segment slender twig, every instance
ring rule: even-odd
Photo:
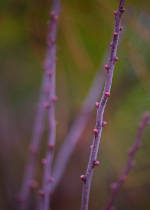
[[[118,59],[116,55],[118,46],[119,35],[120,31],[122,28],[120,27],[121,17],[124,11],[124,4],[125,0],[120,0],[120,2],[118,10],[114,12],[115,18],[115,22],[113,38],[111,43],[111,47],[109,61],[108,65],[105,65],[105,68],[107,71],[106,79],[103,94],[100,102],[98,106],[96,120],[96,126],[93,130],[94,133],[92,146],[91,149],[90,156],[86,173],[85,175],[81,175],[81,178],[83,181],[82,199],[81,204],[81,210],[88,210],[88,205],[90,190],[92,179],[93,174],[93,170],[95,166],[99,165],[99,161],[97,161],[97,155],[101,137],[102,129],[102,127],[106,125],[106,124],[103,120],[103,116],[107,101],[110,94],[111,87],[113,74],[115,63]]]
[[[114,183],[111,184],[111,194],[109,199],[107,203],[105,208],[102,210],[111,210],[113,207],[114,201],[115,201],[121,186],[126,179],[130,171],[134,165],[134,161],[135,155],[137,151],[142,145],[142,138],[144,130],[148,124],[150,119],[150,113],[148,112],[144,114],[138,128],[137,134],[134,145],[129,149],[128,154],[128,160],[125,167],[123,172],[119,179]]]
[[[21,207],[20,205],[21,210],[24,210],[28,208],[28,203],[32,186],[33,186],[33,182],[35,183],[34,177],[37,159],[38,150],[39,146],[43,131],[43,127],[44,119],[45,107],[46,109],[44,102],[46,97],[46,93],[47,81],[46,75],[44,74],[42,83],[41,88],[39,101],[38,103],[36,117],[33,132],[32,139],[29,150],[30,150],[30,153],[27,165],[25,169],[25,173],[22,184],[19,199],[21,202]]]
[[[53,83],[52,87],[56,85],[54,85],[55,72],[51,71],[51,65],[56,62],[53,59],[53,63],[51,60],[52,55],[55,55],[55,48],[56,48],[55,44],[57,28],[57,21],[59,13],[59,0],[54,0],[53,5],[53,9],[51,13],[50,32],[48,36],[48,48],[45,63],[45,70],[44,74],[41,88],[41,92],[39,102],[38,104],[36,117],[35,124],[33,132],[33,136],[30,147],[30,152],[31,152],[25,172],[25,174],[23,182],[21,189],[20,197],[19,197],[22,202],[21,203],[21,209],[23,210],[27,209],[28,205],[28,202],[30,194],[31,189],[29,188],[35,187],[35,181],[34,179],[37,156],[38,151],[41,138],[43,131],[43,127],[44,115],[45,109],[46,109],[50,108],[50,104],[47,102],[45,102],[48,95],[49,95],[49,99],[53,93],[54,96],[53,90],[52,92],[49,87],[49,83]],[[51,112],[52,111],[49,111],[49,116]],[[53,96],[53,101],[55,100]]]
[[[48,38],[48,50],[50,57],[51,61],[49,66],[47,66],[47,72],[49,79],[50,86],[49,84],[49,86],[50,90],[48,100],[49,105],[48,103],[49,108],[48,113],[49,131],[48,144],[48,148],[44,164],[44,168],[43,181],[42,191],[40,191],[40,195],[43,191],[42,195],[44,195],[43,198],[42,202],[41,207],[42,210],[47,210],[49,209],[50,195],[50,189],[51,185],[50,184],[52,180],[51,173],[52,165],[54,153],[55,140],[56,136],[56,131],[55,112],[54,103],[56,102],[57,98],[55,95],[55,81],[56,61],[56,45],[55,40],[56,42],[57,28],[57,21],[59,17],[60,9],[60,0],[53,0],[53,4],[51,14],[50,28],[50,32]]]

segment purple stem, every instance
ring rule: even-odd
[[[45,160],[43,179],[43,187],[42,185],[44,195],[41,202],[40,207],[43,210],[47,210],[49,209],[50,197],[50,190],[52,178],[51,176],[52,172],[51,173],[54,153],[54,149],[56,136],[56,131],[55,112],[54,103],[56,102],[55,89],[55,82],[56,62],[56,44],[55,44],[57,32],[57,21],[59,17],[60,9],[60,0],[53,0],[53,5],[51,13],[50,30],[50,32],[48,38],[48,53],[51,59],[50,65],[47,66],[47,74],[49,78],[49,90],[50,88],[48,99],[48,104],[49,108],[48,113],[49,131],[48,144],[48,148]]]
[[[121,17],[124,11],[124,4],[125,0],[120,0],[120,2],[118,10],[114,12],[115,18],[115,22],[113,38],[111,43],[111,47],[109,61],[108,65],[105,65],[105,70],[106,68],[107,72],[104,89],[102,97],[97,110],[96,122],[96,126],[94,130],[92,131],[94,132],[93,141],[88,164],[87,170],[85,175],[81,175],[81,179],[83,180],[82,198],[81,205],[81,210],[88,210],[88,205],[90,190],[92,180],[93,172],[95,166],[98,165],[97,156],[99,146],[101,137],[102,130],[103,124],[104,126],[103,120],[103,116],[107,101],[110,94],[111,87],[113,74],[115,63],[118,59],[116,55],[118,46],[119,35],[120,31],[120,27]]]
[[[109,199],[107,203],[105,208],[102,210],[109,210],[113,209],[113,205],[121,186],[126,179],[130,171],[134,165],[134,161],[135,155],[138,149],[141,147],[142,143],[142,138],[144,130],[148,124],[150,119],[150,112],[149,114],[148,112],[144,114],[138,128],[137,134],[134,145],[129,149],[128,156],[128,160],[124,170],[122,174],[118,180],[114,183],[111,184],[111,189],[112,191]]]
[[[37,160],[38,150],[39,146],[43,131],[44,115],[45,112],[44,103],[46,97],[46,93],[47,81],[46,75],[44,75],[43,78],[40,94],[39,102],[38,103],[36,117],[33,131],[32,140],[30,146],[30,154],[27,165],[25,169],[25,174],[23,180],[22,186],[21,187],[20,198],[21,204],[20,209],[23,210],[27,209],[28,207],[28,206],[32,184],[34,178],[36,165]]]
[[[49,100],[51,100],[50,98],[52,94],[54,95],[54,94],[53,90],[49,88],[49,83],[53,83],[54,91],[55,89],[55,71],[53,72],[55,68],[55,57],[52,62],[50,59],[54,54],[54,58],[56,53],[56,48],[55,44],[57,28],[57,21],[59,13],[60,8],[59,7],[59,0],[54,0],[53,5],[53,9],[50,15],[51,15],[51,19],[50,26],[51,31],[48,36],[48,48],[45,63],[45,71],[44,73],[43,80],[41,88],[41,92],[39,102],[38,104],[36,117],[35,124],[33,132],[33,136],[30,147],[30,152],[31,152],[25,172],[25,174],[23,182],[21,189],[20,197],[21,205],[21,210],[26,210],[28,207],[28,205],[31,189],[33,186],[33,182],[35,183],[34,177],[37,159],[37,155],[39,148],[39,146],[43,131],[43,127],[44,115],[45,109],[48,109],[50,104],[46,102],[45,102],[47,95],[49,98]],[[50,70],[51,66],[53,66],[52,71]],[[50,117],[50,113],[53,111],[49,111],[49,115]],[[51,91],[52,93],[50,93],[50,89]],[[54,132],[55,134],[55,130],[54,128]],[[52,109],[49,110],[53,110],[53,107]],[[54,102],[54,97],[53,100]]]

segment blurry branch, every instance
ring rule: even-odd
[[[138,128],[137,134],[134,145],[129,149],[128,156],[128,160],[124,170],[122,174],[118,180],[114,183],[111,184],[111,189],[112,191],[109,199],[107,203],[105,208],[102,210],[111,210],[113,209],[113,205],[116,199],[116,198],[121,186],[126,179],[130,171],[134,165],[134,161],[135,155],[137,151],[142,145],[141,143],[144,130],[148,124],[150,119],[150,113],[148,112],[146,112],[143,116]]]
[[[121,32],[122,28],[120,25],[122,15],[124,11],[124,6],[125,0],[120,0],[120,3],[117,11],[114,12],[115,18],[114,30],[113,37],[112,41],[110,45],[111,49],[110,52],[109,61],[108,65],[105,65],[105,70],[106,68],[107,72],[104,89],[102,97],[99,104],[98,101],[96,105],[97,107],[96,126],[93,130],[94,135],[93,136],[93,142],[91,146],[91,150],[88,165],[87,170],[85,175],[81,175],[81,178],[83,182],[82,197],[81,206],[81,210],[88,210],[88,204],[90,191],[93,174],[94,168],[99,165],[99,161],[97,160],[97,156],[101,137],[102,129],[107,123],[103,120],[104,111],[109,97],[110,95],[111,87],[112,83],[113,73],[116,61],[118,61],[118,57],[116,56],[117,52],[119,38],[120,30]]]
[[[50,201],[51,181],[52,183],[53,179],[51,176],[52,172],[52,165],[54,154],[54,149],[56,138],[56,128],[55,113],[55,109],[54,105],[57,100],[57,98],[55,95],[56,84],[55,80],[56,68],[56,40],[58,25],[58,20],[60,12],[60,0],[53,0],[52,10],[51,12],[50,31],[48,37],[48,47],[47,51],[48,55],[47,61],[48,63],[50,58],[50,65],[47,65],[46,68],[47,77],[49,78],[49,82],[48,89],[49,89],[48,94],[48,100],[47,104],[48,112],[48,124],[49,128],[48,141],[46,157],[43,161],[44,167],[42,190],[39,191],[39,193],[42,197],[41,201],[38,208],[42,210],[47,210],[49,209]]]
[[[54,144],[55,138],[55,128],[54,109],[54,105],[53,105],[56,100],[55,93],[55,64],[56,58],[55,60],[56,49],[55,42],[56,38],[57,26],[57,21],[59,13],[59,0],[54,0],[53,5],[53,9],[51,13],[50,32],[48,36],[48,48],[45,63],[45,70],[42,83],[41,90],[40,98],[38,104],[37,111],[34,128],[33,133],[33,137],[31,141],[30,150],[30,154],[28,162],[25,170],[25,174],[23,182],[21,189],[20,197],[21,205],[21,209],[24,210],[28,208],[29,199],[31,190],[32,188],[36,187],[36,182],[34,179],[36,164],[37,160],[37,156],[42,135],[43,131],[44,117],[45,109],[49,109],[49,133],[50,131],[49,138]],[[51,163],[49,159],[47,161],[49,165],[49,168],[51,168]],[[48,156],[51,153],[53,157],[53,152],[48,152]],[[47,182],[47,179],[44,183],[44,189]],[[48,102],[45,102],[46,98],[48,98]],[[46,194],[48,194],[48,191],[46,191]]]

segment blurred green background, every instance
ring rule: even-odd
[[[31,137],[36,108],[43,71],[43,66],[46,49],[46,41],[48,28],[49,13],[52,1],[44,0],[0,0],[0,140],[1,144],[0,159],[0,210],[14,209],[14,195],[19,191],[24,169],[28,154],[28,148]],[[108,122],[108,127],[104,129],[99,157],[101,166],[95,170],[94,179],[92,187],[89,209],[95,210],[102,209],[106,203],[110,190],[109,185],[118,178],[124,167],[127,157],[127,150],[133,143],[136,134],[137,126],[143,112],[150,109],[150,61],[149,57],[150,53],[150,1],[132,0],[134,1],[126,1],[126,13],[124,14],[122,22],[124,27],[118,53],[120,59],[116,66],[113,82],[112,94],[105,112],[105,118]],[[79,111],[91,85],[95,75],[102,63],[111,40],[114,20],[113,12],[118,6],[118,0],[62,0],[62,4],[57,46],[57,93],[59,100],[56,105],[57,133],[56,155],[63,142],[71,126]],[[95,109],[92,115],[69,162],[66,172],[53,197],[52,205],[52,209],[59,209],[63,210],[70,209],[75,210],[80,208],[81,191],[82,185],[79,176],[85,171],[87,164],[89,152],[89,147],[92,137],[92,129],[95,124]],[[116,206],[118,210],[146,210],[150,209],[150,201],[149,197],[150,193],[150,126],[144,134],[143,142],[143,146],[136,156],[136,165],[130,174],[126,182],[122,187],[116,202]],[[40,158],[44,156],[45,147],[47,139],[47,125],[45,128],[39,161],[40,168],[37,174],[37,179],[40,180],[42,169],[42,165],[40,165]],[[36,192],[33,198],[37,198]],[[31,209],[34,209],[34,203]]]

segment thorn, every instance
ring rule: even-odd
[[[99,166],[100,162],[98,160],[94,160],[96,161],[93,161],[93,167],[98,166]]]
[[[107,122],[105,121],[102,122],[102,127],[105,127],[107,124]]]
[[[99,108],[99,102],[96,102],[95,104],[96,108]]]
[[[96,136],[98,134],[98,130],[99,129],[95,128],[94,127],[93,132]]]
[[[115,60],[117,62],[119,59],[116,55],[114,58],[114,62]]]
[[[108,97],[110,97],[110,92],[105,92],[105,96]]]
[[[86,175],[83,175],[83,173],[80,177],[80,179],[84,182],[86,182]]]
[[[105,66],[104,66],[106,70],[109,70],[110,68],[110,66],[106,64]]]
[[[44,105],[45,108],[48,109],[50,108],[50,104],[47,102],[45,102]]]

